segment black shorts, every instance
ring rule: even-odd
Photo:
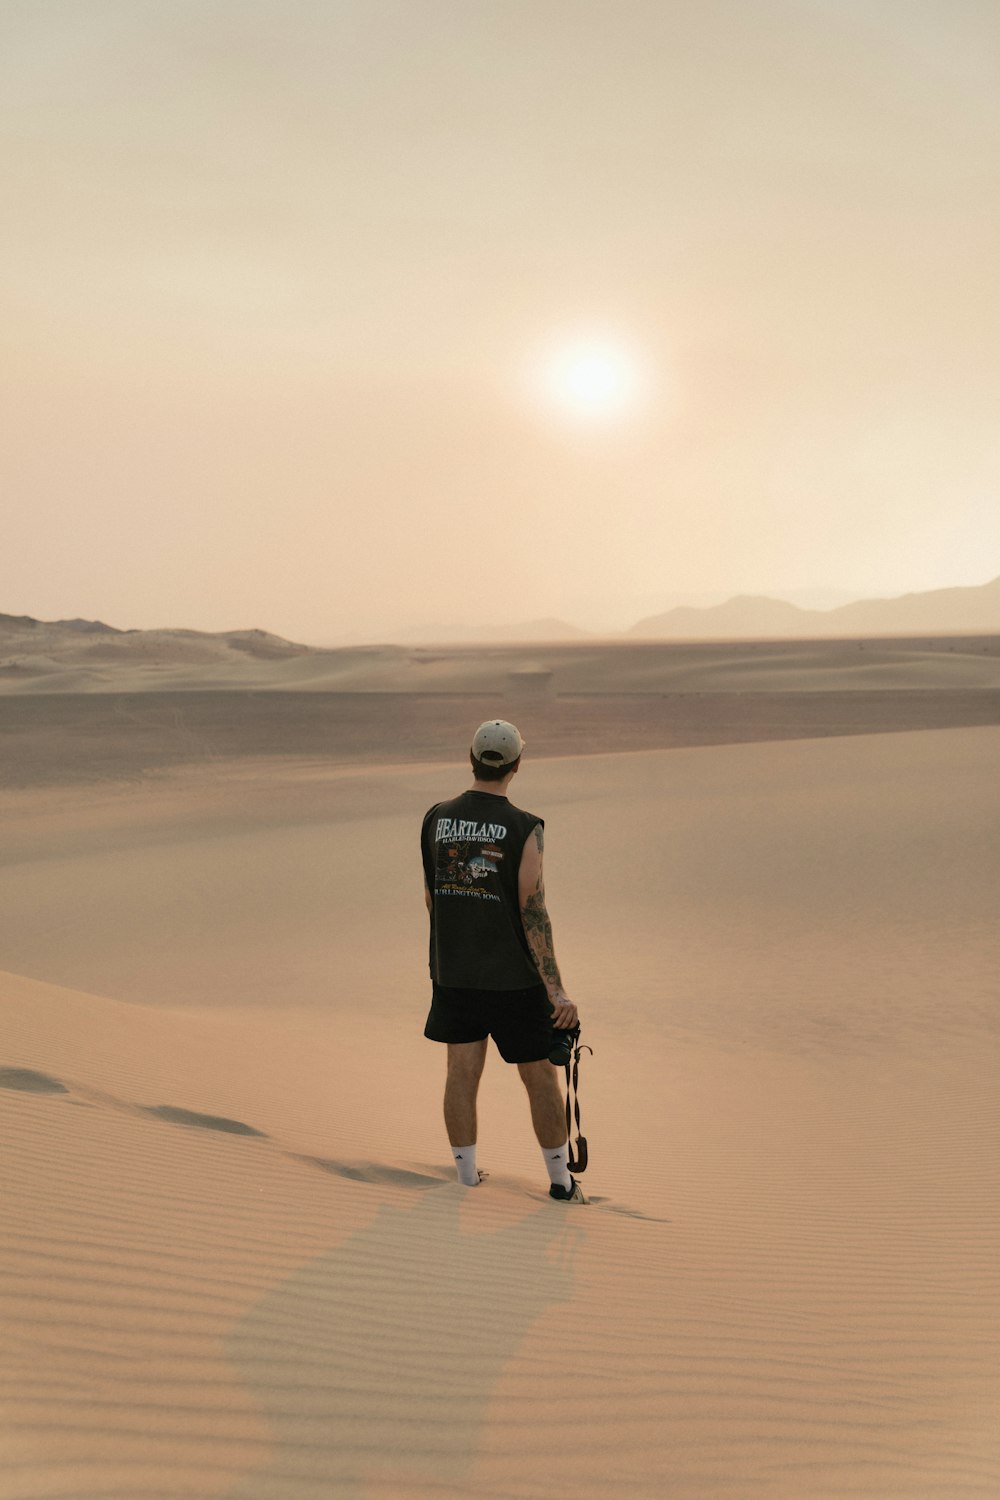
[[[425,1038],[444,1043],[465,1043],[481,1041],[491,1034],[504,1061],[512,1064],[537,1061],[548,1057],[552,1044],[552,1007],[543,983],[522,989],[492,991],[479,989],[442,987],[434,980],[432,1001],[424,1031]]]

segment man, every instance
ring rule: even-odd
[[[430,932],[431,1004],[424,1035],[448,1046],[444,1114],[460,1183],[478,1186],[476,1098],[491,1034],[505,1062],[516,1065],[528,1094],[533,1125],[546,1163],[552,1198],[569,1202],[587,1201],[570,1171],[565,1106],[555,1067],[548,1060],[554,1027],[568,1030],[578,1023],[577,1008],[565,994],[554,953],[551,924],[545,906],[542,865],[544,820],[511,804],[506,793],[519,767],[524,743],[515,725],[498,719],[479,726],[469,752],[475,781],[471,789],[430,809],[422,822],[421,844]]]

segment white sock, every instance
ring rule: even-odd
[[[453,1155],[455,1160],[459,1182],[467,1186],[473,1186],[478,1185],[480,1180],[476,1165],[476,1144],[466,1146],[452,1147]]]
[[[542,1152],[546,1165],[551,1183],[568,1189],[571,1185],[571,1175],[569,1171],[569,1139],[563,1145],[557,1148],[542,1148]]]

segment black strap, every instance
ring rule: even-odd
[[[577,1132],[575,1152],[571,1140],[569,1147],[569,1170],[573,1173],[584,1173],[588,1163],[587,1139],[581,1134],[581,1117],[578,1093],[579,1075],[579,1062],[581,1051],[585,1050],[593,1055],[592,1049],[588,1046],[582,1048],[577,1037],[577,1043],[572,1052],[572,1064],[568,1060],[565,1065],[566,1079],[566,1114],[567,1136],[571,1139],[574,1118]],[[572,1107],[570,1098],[571,1088],[573,1097]]]

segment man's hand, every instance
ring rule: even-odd
[[[552,1024],[557,1029],[570,1029],[579,1024],[578,1009],[560,988],[549,992],[549,999],[553,1007]]]

